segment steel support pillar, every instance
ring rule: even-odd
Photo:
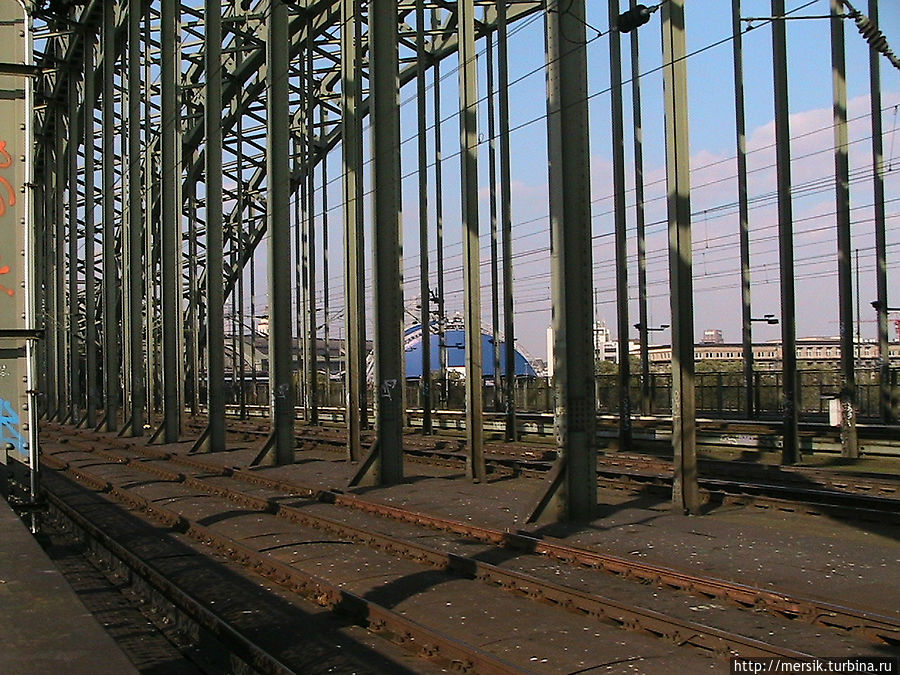
[[[68,399],[70,392],[69,374],[66,369],[70,356],[68,349],[68,337],[65,317],[68,311],[66,295],[66,219],[64,195],[66,191],[68,167],[67,167],[65,118],[61,109],[57,108],[55,113],[56,147],[56,181],[54,195],[55,217],[55,288],[57,367],[56,375],[57,383],[57,420],[64,423],[69,417],[69,406]]]
[[[211,451],[225,450],[225,402],[224,267],[224,245],[222,159],[223,152],[222,115],[222,0],[205,0],[205,126],[206,247],[207,258],[206,295],[207,300],[206,321],[208,433],[204,449]]]
[[[403,479],[403,390],[404,382],[402,340],[403,303],[400,258],[401,237],[400,232],[401,214],[400,171],[399,63],[397,25],[397,0],[370,0],[369,27],[371,78],[371,93],[373,204],[374,229],[373,238],[375,352],[376,444],[351,483],[395,484]]]
[[[625,196],[625,160],[623,108],[621,79],[622,75],[620,36],[619,30],[611,30],[609,34],[611,129],[613,164],[613,175],[615,250],[618,363],[617,385],[619,400],[619,449],[627,451],[631,448],[632,431],[630,389],[630,372],[628,278],[626,213]],[[615,26],[619,12],[619,0],[608,0],[609,25]]]
[[[511,188],[509,109],[509,93],[507,7],[506,1],[500,1],[497,8],[498,44],[498,103],[500,146],[500,204],[503,288],[504,336],[505,349],[504,370],[505,440],[514,442],[517,438],[515,388],[516,380],[515,357],[515,341],[513,295]]]
[[[308,34],[305,52],[306,124],[306,152],[305,156],[306,204],[307,289],[308,297],[308,330],[307,390],[308,422],[312,425],[319,425],[318,364],[318,327],[316,299],[317,276],[316,271],[315,185],[315,140],[315,104],[313,92],[315,81],[313,70],[314,66],[313,59],[314,43],[312,35]]]
[[[461,164],[462,207],[463,275],[466,380],[465,378],[467,453],[467,475],[477,481],[486,480],[486,470],[483,447],[483,360],[481,338],[481,299],[478,207],[478,181],[477,164],[478,142],[477,119],[478,114],[477,63],[474,34],[474,0],[458,0],[458,15]]]
[[[420,297],[420,316],[422,367],[420,394],[420,400],[423,412],[423,433],[432,434],[432,398],[430,294],[428,248],[428,155],[427,151],[426,88],[425,16],[424,7],[424,0],[416,0],[415,12],[416,30],[417,62],[418,70],[416,79],[417,95],[418,215],[419,219]]]
[[[742,357],[744,386],[744,414],[748,420],[754,416],[752,329],[748,194],[747,179],[745,105],[744,96],[742,35],[741,18],[741,0],[732,0],[733,70],[737,159],[737,176],[739,223],[740,266],[741,274]]]
[[[161,9],[161,88],[162,94],[161,147],[162,187],[161,210],[162,354],[163,406],[163,443],[177,442],[181,434],[184,393],[184,342],[182,296],[181,146],[181,116],[179,100],[180,60],[180,45],[178,28],[180,24],[180,2],[164,2]]]
[[[143,325],[144,280],[143,275],[144,227],[142,169],[143,152],[141,139],[143,82],[141,68],[142,45],[141,41],[143,9],[142,0],[129,0],[128,11],[127,76],[127,99],[128,103],[127,134],[128,157],[127,182],[128,213],[123,240],[128,264],[123,267],[126,287],[125,321],[128,344],[128,362],[130,393],[130,418],[128,425],[131,436],[138,437],[143,435],[146,401],[144,368]]]
[[[269,446],[260,460],[278,465],[291,464],[294,459],[295,440],[294,433],[295,400],[292,369],[291,286],[290,179],[289,113],[289,17],[287,5],[283,0],[269,0],[266,30],[267,179],[268,282],[270,301],[269,310],[269,379],[272,431]]]
[[[778,208],[779,257],[781,304],[782,346],[783,464],[794,464],[799,458],[798,433],[798,405],[796,343],[793,236],[793,217],[792,213],[790,137],[785,21],[778,18],[784,16],[784,0],[772,0],[771,6],[772,16],[777,19],[772,22],[775,111],[775,131]]]
[[[84,227],[85,247],[84,252],[85,278],[85,360],[86,426],[91,429],[95,428],[97,423],[97,408],[100,398],[98,388],[98,364],[97,341],[95,263],[95,238],[96,234],[95,217],[96,200],[95,195],[95,124],[94,113],[96,101],[96,80],[94,52],[96,37],[93,33],[87,33],[84,62],[84,94],[83,117],[85,184]]]
[[[584,0],[572,0],[566,12],[546,12],[548,143],[555,389],[556,393],[555,425],[560,458],[529,518],[532,522],[549,509],[556,519],[589,520],[595,512],[597,496],[596,465],[596,416],[593,341],[593,281],[588,104]]]
[[[44,176],[43,203],[43,221],[46,244],[44,251],[44,318],[45,335],[44,346],[46,382],[45,388],[46,398],[46,419],[50,420],[55,419],[58,414],[58,389],[60,385],[57,375],[58,344],[58,326],[56,304],[56,252],[57,246],[55,197],[56,191],[58,158],[56,154],[56,143],[54,138],[46,137],[42,140],[47,163]]]
[[[446,405],[448,392],[447,365],[445,294],[444,275],[443,192],[441,90],[440,61],[435,61],[432,67],[433,75],[433,114],[434,118],[433,131],[433,144],[435,160],[435,232],[436,256],[437,292],[437,309],[438,319],[437,323],[439,368],[439,400],[442,405]],[[431,23],[432,30],[438,30],[440,26],[437,10],[432,10]]]
[[[500,410],[500,362],[501,358],[499,333],[500,325],[500,311],[499,228],[497,181],[497,161],[495,87],[494,80],[495,76],[493,34],[487,35],[486,59],[488,144],[489,205],[490,227],[491,329],[492,385],[492,409],[495,413]]]
[[[842,457],[859,458],[856,424],[857,410],[856,392],[853,295],[851,259],[852,248],[850,227],[849,146],[847,123],[847,98],[843,14],[842,0],[831,0],[831,35],[834,137],[835,141],[835,180],[838,274],[838,281],[841,358],[841,435]]]
[[[103,50],[102,131],[102,164],[103,296],[103,360],[105,415],[103,425],[107,431],[118,431],[118,412],[121,396],[119,381],[121,375],[118,297],[119,282],[116,261],[115,186],[114,164],[116,157],[114,141],[115,125],[114,91],[115,59],[116,3],[103,3],[103,33],[101,45]]]
[[[649,319],[647,303],[647,273],[644,192],[641,87],[639,49],[639,31],[632,31],[630,37],[631,59],[631,84],[632,104],[635,211],[637,243],[638,291],[639,345],[641,374],[640,383],[640,406],[641,414],[646,416],[652,414],[651,381],[649,362]],[[637,4],[636,0],[630,0],[630,7],[635,8]]]
[[[884,173],[882,106],[880,67],[881,53],[874,49],[869,51],[870,109],[872,136],[872,165],[875,238],[876,307],[879,348],[880,414],[883,423],[895,422],[894,403],[890,381],[890,369],[888,323],[887,260],[886,225],[884,198]],[[868,0],[868,16],[874,25],[878,25],[879,0]]]
[[[672,322],[672,406],[673,428],[672,437],[674,460],[673,508],[691,514],[698,513],[700,505],[697,477],[695,392],[694,387],[694,345],[690,190],[690,151],[688,129],[688,100],[684,13],[683,0],[671,0],[662,7],[663,65],[666,131],[667,200],[669,243],[670,298]]]
[[[345,365],[346,389],[346,416],[348,436],[348,459],[355,462],[362,459],[361,438],[361,417],[365,415],[365,368],[364,275],[363,166],[362,121],[358,111],[362,90],[359,48],[358,15],[359,0],[341,0],[341,50],[342,86],[341,105],[343,172],[342,176],[345,303],[346,329]]]
[[[69,354],[68,358],[69,372],[68,414],[72,424],[77,426],[81,421],[81,381],[80,377],[81,363],[81,337],[79,333],[78,250],[79,234],[78,211],[78,154],[81,132],[77,124],[79,102],[78,97],[78,73],[71,71],[68,77],[68,136],[67,140],[68,182],[68,212],[67,216],[68,242],[67,276],[68,284],[67,326]]]

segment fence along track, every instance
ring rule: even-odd
[[[214,474],[225,475],[291,494],[316,497],[321,501],[349,507],[376,515],[463,535],[496,546],[530,552],[702,596],[726,600],[743,607],[762,609],[777,616],[839,629],[879,644],[900,644],[900,621],[874,613],[697,575],[568,546],[561,543],[459,523],[364,500],[345,494],[319,490],[265,478],[252,471],[215,467],[196,459],[123,444],[130,450],[145,456],[169,461]],[[384,536],[380,540],[369,530],[353,530],[344,524],[307,514],[267,499],[250,496],[172,471],[137,463],[136,467],[151,472],[166,480],[182,482],[196,489],[227,498],[244,506],[354,539],[374,547],[465,576],[473,577],[581,612],[657,633],[662,619],[653,612],[645,616],[638,615],[614,601],[608,602],[553,585],[541,586],[544,582],[475,561]],[[713,651],[728,638],[713,631],[697,641],[696,646]],[[128,462],[127,457],[94,448],[94,452],[113,461]],[[737,643],[740,654],[757,646]],[[684,636],[684,626],[676,626],[675,631]],[[704,626],[691,626],[699,636]]]

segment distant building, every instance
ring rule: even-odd
[[[701,343],[704,345],[719,345],[724,344],[723,332],[719,329],[705,329]]]
[[[814,366],[836,367],[841,357],[840,340],[836,337],[810,337],[797,339],[796,358]],[[742,345],[738,343],[723,343],[709,344],[703,343],[695,346],[695,361],[742,361]],[[782,349],[780,339],[763,343],[757,343],[752,346],[754,364],[757,369],[767,369],[774,370],[781,367]],[[860,367],[867,368],[877,368],[880,363],[880,353],[878,343],[873,340],[864,340],[856,344],[856,358]],[[661,367],[671,362],[672,350],[670,345],[650,347],[649,356],[651,365]],[[889,361],[893,367],[900,366],[900,343],[889,343]]]

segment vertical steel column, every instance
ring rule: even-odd
[[[307,252],[308,334],[309,345],[308,349],[307,376],[309,424],[315,425],[319,424],[318,371],[318,342],[316,292],[317,281],[316,277],[315,190],[314,152],[315,108],[313,94],[314,77],[313,66],[313,57],[314,43],[311,26],[308,26],[305,56],[306,67],[305,71],[306,89],[305,103],[306,107],[306,153],[305,168],[307,208]]]
[[[798,408],[794,277],[793,224],[791,192],[790,135],[785,21],[778,18],[784,16],[784,0],[772,0],[773,30],[773,65],[774,71],[776,163],[778,206],[779,256],[781,301],[783,413],[784,417],[782,463],[793,464],[799,459],[798,436]]]
[[[269,327],[269,382],[272,413],[274,464],[292,464],[294,456],[294,394],[291,359],[291,320],[290,188],[289,143],[290,122],[288,112],[289,90],[288,74],[289,64],[289,17],[286,3],[282,0],[270,0],[266,32],[267,142],[267,181],[268,283],[270,296]]]
[[[120,402],[120,353],[118,295],[119,281],[117,273],[115,231],[115,176],[114,171],[115,151],[114,143],[115,123],[114,98],[116,3],[103,3],[103,33],[102,38],[103,60],[102,121],[102,201],[103,257],[103,355],[105,418],[104,426],[107,431],[118,431],[118,410]]]
[[[754,416],[753,369],[751,294],[748,196],[747,179],[746,146],[742,46],[742,35],[740,18],[741,8],[741,0],[732,0],[733,62],[736,128],[740,258],[741,272],[742,332],[742,356],[744,380],[744,412],[748,419]]]
[[[500,198],[502,245],[505,362],[504,366],[505,380],[504,402],[505,406],[505,440],[516,441],[516,413],[515,390],[516,378],[513,291],[511,193],[509,129],[509,95],[507,9],[506,0],[499,0],[497,21],[498,29],[498,66],[500,157]]]
[[[416,0],[415,10],[417,58],[417,126],[419,239],[420,277],[420,316],[422,367],[420,397],[423,414],[423,433],[432,434],[431,357],[430,285],[429,280],[428,239],[428,173],[426,103],[426,68],[424,0]]]
[[[578,520],[590,520],[595,510],[597,495],[596,468],[596,415],[593,342],[593,279],[588,105],[584,0],[572,0],[566,12],[546,12],[549,190],[556,408],[555,413],[557,441],[561,457],[561,477],[550,493],[556,498],[557,517]]]
[[[619,400],[619,449],[630,450],[632,436],[630,386],[629,314],[628,297],[627,238],[625,194],[625,161],[620,34],[618,30],[610,30],[609,35],[611,131],[613,162],[616,288],[618,357],[619,362],[617,380]],[[619,0],[608,0],[609,25],[615,26],[619,12]]]
[[[143,436],[146,400],[144,368],[143,330],[143,304],[144,300],[143,257],[144,244],[143,240],[144,220],[143,203],[141,126],[142,122],[141,107],[143,92],[141,65],[142,45],[141,41],[143,8],[142,0],[129,0],[128,10],[127,79],[128,120],[127,125],[128,161],[127,181],[128,191],[128,217],[124,239],[128,262],[124,267],[125,282],[128,287],[125,322],[129,347],[130,417],[130,434],[135,437]]]
[[[377,464],[374,468],[376,483],[391,484],[399,482],[403,476],[402,438],[403,426],[403,408],[401,390],[404,385],[402,339],[403,304],[400,259],[401,238],[400,151],[399,108],[399,65],[397,23],[397,0],[371,0],[369,18],[372,129],[374,234],[373,245],[375,327],[375,385],[377,400]]]
[[[95,248],[96,229],[95,224],[95,124],[94,113],[96,101],[95,45],[96,35],[90,31],[86,36],[84,64],[84,104],[83,108],[85,168],[85,195],[84,218],[85,244],[84,258],[85,270],[85,316],[86,320],[85,341],[85,362],[86,426],[91,429],[95,428],[99,398],[98,383],[97,325],[96,321]]]
[[[670,296],[672,323],[672,405],[673,427],[672,438],[674,457],[673,508],[696,515],[700,506],[697,477],[695,401],[690,189],[690,158],[688,127],[687,72],[683,0],[671,0],[662,7],[663,63],[666,129],[667,202],[669,239]]]
[[[856,425],[857,409],[855,367],[853,292],[851,261],[850,202],[847,115],[847,101],[843,15],[843,6],[841,0],[831,0],[831,35],[834,137],[835,141],[835,183],[838,268],[838,279],[841,357],[841,432],[842,456],[856,459],[859,455]]]
[[[43,310],[43,322],[45,330],[45,340],[41,341],[45,366],[44,390],[45,396],[45,418],[50,421],[57,416],[58,384],[56,376],[57,342],[57,331],[55,297],[55,277],[56,273],[55,260],[55,202],[56,166],[55,143],[52,135],[48,134],[41,139],[44,147],[45,164],[43,178],[43,187],[42,214],[44,237],[38,239],[45,241],[43,252],[44,283],[43,292],[44,305]],[[48,116],[53,114],[48,109]]]
[[[69,416],[73,425],[80,424],[81,392],[81,355],[79,329],[78,260],[79,256],[78,249],[79,234],[78,219],[78,150],[80,143],[80,130],[77,124],[78,96],[77,71],[71,71],[68,76],[68,130],[67,149],[68,171],[68,257],[67,264],[68,286],[67,324],[69,344]]]
[[[458,0],[458,13],[461,167],[463,239],[463,259],[466,385],[466,428],[468,449],[467,464],[467,475],[477,481],[486,479],[486,469],[483,451],[483,360],[481,340],[481,298],[479,240],[477,156],[478,152],[477,109],[478,100],[477,81],[477,65],[474,34],[474,0]]]
[[[880,53],[872,48],[869,52],[870,108],[872,135],[872,165],[874,209],[876,270],[876,307],[880,362],[880,414],[882,422],[889,423],[894,422],[894,412],[890,379],[889,339],[888,334],[888,313],[886,223],[884,201],[882,107],[880,67]],[[868,16],[874,25],[878,26],[878,0],[868,0]]]
[[[651,381],[649,362],[649,319],[647,303],[647,273],[644,193],[642,120],[641,87],[639,49],[639,31],[634,30],[630,36],[631,60],[631,86],[632,100],[635,209],[637,242],[639,325],[639,341],[641,372],[640,385],[641,415],[648,415],[652,414]],[[636,0],[630,0],[630,6],[633,10],[637,4]]]
[[[500,322],[499,277],[499,261],[498,256],[499,240],[498,224],[499,216],[498,212],[496,142],[496,122],[494,74],[494,55],[493,36],[489,33],[486,38],[488,44],[486,50],[488,141],[489,208],[490,216],[490,265],[491,287],[491,328],[493,385],[492,390],[492,410],[495,412],[500,410],[500,352],[499,327]]]
[[[329,343],[330,339],[329,302],[329,258],[328,207],[327,188],[328,184],[327,173],[327,148],[323,148],[321,163],[322,242],[322,264],[323,324],[324,359],[325,380],[324,397],[324,405],[330,406],[331,357]],[[320,119],[323,139],[327,134],[327,111],[323,106],[320,110]]]
[[[447,355],[445,335],[446,322],[444,276],[443,218],[442,145],[440,61],[435,61],[432,68],[433,74],[433,99],[434,133],[433,139],[435,163],[435,213],[437,258],[436,262],[438,318],[437,326],[438,332],[439,379],[440,393],[439,398],[442,404],[446,406],[448,390],[447,369]],[[440,26],[438,10],[434,9],[431,16],[431,28],[436,31]]]
[[[198,219],[196,214],[197,202],[196,181],[191,181],[187,186],[186,204],[187,232],[187,298],[188,296],[185,337],[187,341],[185,355],[187,362],[185,387],[186,387],[186,403],[192,416],[198,415],[199,410],[199,389],[200,345],[199,326],[200,322],[199,309],[199,267],[197,263],[198,256],[197,225]]]
[[[164,407],[163,438],[165,443],[178,442],[181,432],[183,407],[184,367],[183,359],[184,341],[182,299],[181,163],[180,158],[181,130],[181,112],[179,102],[180,58],[180,0],[162,3],[161,14],[161,74],[162,98],[161,114],[162,154],[162,193],[161,206],[162,222],[161,271],[162,293],[162,372]]]
[[[157,307],[156,301],[158,284],[153,259],[154,241],[158,239],[158,223],[154,222],[152,209],[146,208],[144,212],[144,269],[146,284],[146,311],[144,317],[144,331],[147,339],[145,364],[146,382],[145,393],[148,422],[153,411],[158,411],[158,393],[156,389],[156,370],[158,343],[155,331]],[[143,182],[146,205],[154,204],[154,191],[157,185],[154,155],[155,138],[152,126],[152,105],[153,91],[151,87],[146,93],[146,99],[144,107],[144,171]],[[143,30],[143,42],[146,48],[144,59],[144,82],[151,82],[153,61],[152,52],[153,37],[151,33],[150,11],[144,13]]]
[[[224,315],[224,231],[222,207],[223,190],[222,177],[222,87],[223,83],[221,50],[222,42],[222,0],[205,0],[205,69],[206,73],[205,94],[205,167],[207,254],[207,313],[206,318],[208,367],[207,376],[208,424],[209,433],[208,448],[211,452],[225,449]]]
[[[358,0],[341,0],[341,108],[343,171],[342,178],[343,200],[343,220],[346,335],[345,362],[346,384],[346,408],[348,436],[348,459],[358,462],[362,457],[360,432],[361,428],[361,416],[365,414],[365,371],[364,290],[364,250],[362,156],[362,121],[358,111],[361,94],[361,74],[359,65]]]
[[[67,367],[69,358],[68,347],[67,327],[65,319],[68,309],[66,297],[66,218],[64,197],[67,184],[66,130],[62,110],[60,106],[55,112],[56,150],[56,182],[54,194],[55,218],[55,290],[57,366],[57,420],[64,423],[69,417],[69,406],[68,399],[70,391]]]

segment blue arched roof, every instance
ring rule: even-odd
[[[418,325],[406,329],[407,340],[405,350],[406,378],[419,378],[422,374],[422,343],[421,332]],[[448,367],[465,367],[465,331],[460,328],[445,330],[445,343]],[[482,354],[483,376],[493,378],[494,372],[492,336],[482,333]],[[516,349],[514,359],[516,376],[536,376],[535,370],[526,358]],[[439,337],[435,334],[430,334],[430,362],[432,371],[438,370],[440,362],[439,355]],[[500,352],[501,374],[502,376],[506,355],[506,343],[500,342]]]

